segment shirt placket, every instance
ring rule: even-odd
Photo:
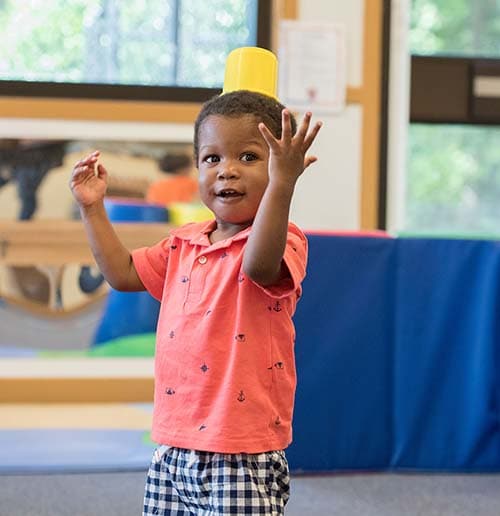
[[[202,251],[196,255],[192,265],[186,297],[184,306],[185,312],[190,312],[199,307],[199,303],[205,286],[206,278],[209,270],[211,258],[209,254]]]

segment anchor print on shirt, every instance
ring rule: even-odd
[[[182,275],[180,280],[182,283],[186,283],[190,280],[189,279],[188,277],[184,275],[183,277]]]
[[[168,335],[169,335],[169,338],[172,339],[175,337],[175,331],[171,330],[173,331],[170,331]]]
[[[275,301],[277,302],[272,306],[268,306],[268,309],[269,311],[280,312],[282,311],[282,309],[281,305],[279,301]]]
[[[243,390],[240,390],[239,394],[238,395],[237,400],[240,402],[244,402],[246,398]]]
[[[205,364],[207,363],[203,363],[203,364],[200,368],[200,370],[204,373],[206,373],[209,369],[209,367]]]
[[[271,366],[267,367],[267,370],[272,370],[273,368],[273,367],[280,370],[284,369],[284,363],[280,361],[277,362],[276,362]]]
[[[177,245],[172,245],[169,247],[173,250],[176,250],[177,249]]]
[[[165,393],[168,395],[173,395],[175,394],[175,390],[173,388],[169,387],[165,389]]]
[[[246,340],[245,334],[238,334],[235,336],[235,340],[239,342],[245,342]]]

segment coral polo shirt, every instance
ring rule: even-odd
[[[226,453],[258,453],[286,448],[292,440],[292,420],[296,379],[294,352],[295,332],[292,319],[305,274],[307,257],[307,241],[303,233],[293,224],[289,224],[284,260],[290,276],[272,287],[261,287],[242,273],[243,253],[251,228],[247,228],[231,238],[211,244],[208,236],[215,228],[215,221],[187,225],[172,231],[169,237],[152,247],[137,249],[132,254],[135,267],[146,289],[161,302],[157,333],[155,364],[155,385],[152,439],[158,443],[183,448]]]

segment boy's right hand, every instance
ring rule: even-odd
[[[107,188],[107,170],[100,164],[96,166],[100,153],[95,151],[76,163],[73,169],[70,181],[70,187],[74,197],[78,204],[83,207],[88,207],[103,199]]]

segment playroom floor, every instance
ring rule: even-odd
[[[357,474],[292,478],[292,497],[287,507],[286,516],[495,516],[500,513],[500,475],[443,475]],[[0,516],[137,516],[141,514],[142,496],[145,472],[122,473],[27,476],[0,476]]]

